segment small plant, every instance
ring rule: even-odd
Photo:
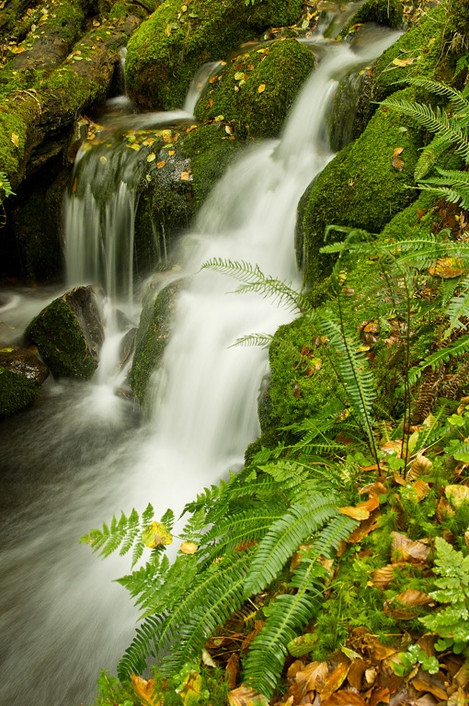
[[[422,669],[430,674],[436,674],[439,670],[440,666],[438,660],[433,656],[428,656],[422,648],[417,643],[409,646],[406,652],[402,652],[398,653],[399,662],[393,662],[391,666],[395,674],[399,676],[405,676],[411,672],[416,666],[420,665]]]
[[[442,609],[419,619],[426,629],[439,636],[440,640],[435,644],[435,648],[440,651],[450,649],[456,654],[469,655],[469,556],[464,556],[461,551],[457,551],[441,537],[435,539],[436,553],[434,572],[437,576],[435,583],[439,589],[430,593],[431,597],[443,605]]]

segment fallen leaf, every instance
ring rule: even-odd
[[[338,509],[341,513],[356,520],[360,521],[368,519],[370,516],[369,510],[363,508],[357,507],[352,507],[348,506],[339,508]]]
[[[391,534],[393,538],[391,560],[394,563],[402,561],[409,561],[412,563],[423,563],[427,560],[430,553],[430,548],[422,542],[417,540],[411,540],[406,536],[393,530]]]
[[[465,271],[463,262],[460,259],[449,257],[438,259],[435,264],[430,267],[428,271],[431,276],[437,276],[443,279],[449,279],[456,278],[462,275]]]
[[[197,545],[195,543],[191,542],[183,542],[180,547],[180,551],[185,554],[187,555],[191,555],[196,553],[197,549]]]
[[[13,142],[14,146],[18,148],[19,144],[19,138],[17,134],[16,133],[12,133],[11,138],[10,137],[12,144]]]
[[[106,164],[107,162],[107,158],[103,155],[101,155],[99,160],[102,164]]]
[[[424,672],[420,669],[417,676],[413,679],[412,684],[417,691],[422,691],[429,692],[434,695],[437,699],[446,701],[448,697],[447,693],[443,687],[443,683],[438,677],[438,675],[430,675]]]
[[[168,545],[172,543],[172,537],[163,523],[156,522],[149,524],[142,534],[142,540],[147,547],[154,548],[163,545]]]
[[[469,502],[469,487],[462,485],[447,485],[445,488],[445,495],[448,501],[452,507],[456,510],[460,508],[464,504]]]
[[[373,691],[371,697],[369,701],[369,706],[378,706],[378,704],[389,703],[391,694],[390,695],[390,690],[386,687],[381,687],[377,686]]]
[[[132,673],[131,677],[132,685],[135,692],[146,706],[162,706],[164,702],[158,698],[160,697],[154,695],[155,683],[155,679],[146,680]]]
[[[403,59],[396,58],[391,62],[395,65],[401,67],[405,67],[413,64],[415,60],[415,58],[411,58]]]
[[[266,87],[266,85],[264,84],[260,84],[257,89],[259,94],[264,92]]]
[[[151,163],[152,162],[156,159],[156,156],[154,152],[151,152],[147,157],[147,162]]]
[[[321,706],[367,706],[365,700],[359,695],[351,691],[343,690],[337,692],[325,701],[321,701]]]
[[[180,176],[180,180],[186,181],[190,181],[191,179],[191,173],[187,171],[183,171]]]
[[[325,701],[332,696],[333,693],[339,690],[346,678],[350,668],[350,663],[342,662],[326,677],[323,688],[321,691],[321,701]]]
[[[385,601],[383,608],[384,613],[400,620],[413,619],[416,615],[416,611],[411,609],[431,604],[434,601],[428,595],[416,589],[408,589],[403,592]]]
[[[157,168],[159,169],[163,167],[164,165],[165,167],[166,162],[164,161],[159,161],[157,164]]]
[[[236,685],[237,673],[238,673],[239,655],[236,653],[232,653],[229,658],[225,668],[227,679],[227,683],[230,690],[234,689]]]
[[[391,564],[390,564],[378,569],[373,572],[372,585],[378,588],[384,588],[393,580],[394,576],[394,571],[395,565]]]
[[[241,686],[233,690],[228,693],[228,702],[230,706],[269,706],[268,700],[253,689],[242,684]]]
[[[363,675],[364,675],[367,668],[367,662],[360,658],[361,659],[356,659],[351,663],[347,678],[350,685],[359,692],[361,689]]]
[[[192,669],[187,676],[181,689],[179,692],[181,698],[184,706],[191,706],[194,704],[199,704],[202,692],[202,678],[200,673]]]
[[[411,479],[415,478],[429,471],[432,466],[432,462],[428,458],[421,454],[419,454],[412,463],[409,472],[408,477]]]

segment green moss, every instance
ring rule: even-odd
[[[286,39],[277,41],[237,56],[230,61],[207,86],[196,108],[195,115],[200,120],[213,119],[220,114],[235,127],[236,133],[243,137],[273,137],[277,136],[285,120],[287,114],[299,89],[314,67],[314,57],[311,51],[293,39]]]
[[[267,26],[293,22],[301,12],[301,0],[267,0],[254,8],[248,7],[243,0],[194,0],[186,3],[187,11],[182,12],[180,0],[166,0],[147,21],[142,24],[129,41],[126,62],[126,83],[129,97],[143,107],[170,109],[182,106],[191,81],[196,71],[203,63],[223,58],[232,50]]]
[[[269,350],[269,357],[271,372],[271,381],[264,393],[260,405],[260,418],[262,431],[264,435],[275,427],[288,425],[318,413],[337,391],[337,383],[323,344],[315,342],[311,325],[303,318],[298,318],[291,323],[280,327],[276,333]]]
[[[40,393],[40,385],[21,374],[13,372],[0,365],[0,416],[9,416],[27,407]]]
[[[97,368],[97,362],[91,353],[85,338],[76,318],[68,304],[61,298],[57,298],[36,317],[31,321],[24,334],[37,345],[44,360],[54,375],[87,379],[91,377]]]
[[[318,252],[324,243],[325,227],[330,224],[360,228],[376,234],[400,211],[411,203],[416,197],[416,192],[408,187],[413,184],[413,174],[420,144],[420,135],[412,126],[409,120],[391,111],[380,109],[371,120],[363,134],[353,143],[338,153],[309,188],[309,196],[300,203],[304,208],[299,214],[297,243],[303,235],[305,281],[310,286],[323,279],[328,273],[332,259]],[[393,153],[396,148],[402,148],[401,157],[403,163],[400,170],[393,167]],[[408,97],[410,89],[406,89],[402,96]]]
[[[168,285],[157,294],[150,290],[144,302],[136,337],[135,350],[130,376],[130,383],[133,393],[142,406],[145,402],[145,397],[149,380],[152,373],[158,366],[161,360],[168,341],[171,328],[176,296],[184,284],[184,280],[178,280]]]
[[[182,153],[191,159],[194,195],[197,208],[203,203],[215,184],[221,177],[237,152],[240,146],[239,142],[226,133],[224,124],[217,122],[201,126],[187,134],[182,143]]]
[[[352,25],[360,23],[367,23],[371,22],[397,29],[401,26],[403,19],[403,9],[400,0],[366,0],[353,16],[349,24],[343,31],[344,35]]]

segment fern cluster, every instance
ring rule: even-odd
[[[273,467],[253,468],[212,489],[208,489],[185,510],[193,513],[182,534],[198,541],[197,551],[190,555],[179,553],[171,565],[162,546],[154,548],[147,564],[118,580],[131,594],[143,613],[135,638],[120,661],[117,674],[125,682],[133,672],[141,674],[150,655],[161,660],[161,669],[168,674],[175,674],[188,662],[197,662],[206,642],[244,603],[263,591],[284,572],[285,586],[269,605],[265,626],[253,641],[244,664],[245,681],[261,693],[270,696],[282,671],[288,644],[317,612],[323,588],[324,570],[319,557],[333,557],[338,546],[356,526],[356,521],[342,514],[337,507],[337,495],[318,491],[318,482],[312,470],[291,462],[279,463]],[[82,541],[92,541],[95,549],[106,555],[120,547],[134,546],[134,556],[138,555],[143,544],[140,529],[150,519],[148,507],[137,524],[135,510],[128,519],[116,520],[84,537]],[[289,574],[288,562],[299,546],[307,543],[308,548],[301,555],[297,567]]]

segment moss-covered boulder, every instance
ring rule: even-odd
[[[145,298],[135,340],[135,351],[130,376],[130,383],[133,394],[139,401],[142,406],[145,402],[145,398],[148,390],[148,383],[152,372],[156,370],[161,360],[168,341],[172,326],[177,293],[185,286],[185,280],[182,278],[170,283],[157,293],[151,286]]]
[[[223,66],[219,73],[210,79],[195,109],[195,114],[198,120],[209,120],[221,115],[234,126],[236,133],[243,137],[274,137],[278,135],[294,99],[303,83],[314,67],[314,56],[308,48],[292,38],[279,40],[236,56]]]
[[[42,384],[49,374],[48,369],[32,351],[16,346],[10,346],[0,347],[0,417],[11,415],[27,407],[39,395]]]
[[[417,192],[412,189],[414,168],[419,155],[420,134],[407,118],[387,109],[380,109],[374,116],[363,133],[357,140],[337,154],[310,186],[299,204],[296,243],[299,263],[303,259],[305,281],[310,286],[323,279],[328,272],[331,262],[328,257],[318,252],[323,245],[326,226],[333,225],[361,228],[372,233],[379,233],[388,221],[416,198]]]
[[[372,22],[381,25],[390,27],[397,30],[402,24],[403,20],[403,7],[400,0],[366,0],[354,14],[346,27],[343,29],[344,35],[350,27],[354,25]]]
[[[25,331],[26,337],[36,344],[42,356],[52,373],[57,377],[90,378],[96,370],[99,360],[99,355],[104,336],[98,305],[93,288],[89,286],[74,289],[54,300],[34,318]]]
[[[265,0],[254,5],[247,5],[244,0],[188,0],[185,4],[178,0],[166,0],[147,21],[142,24],[129,41],[126,62],[126,83],[129,96],[139,105],[147,109],[156,108],[170,109],[182,106],[191,81],[196,71],[203,63],[224,58],[244,41],[253,37],[267,27],[291,24],[296,20],[302,9],[302,0]]]

